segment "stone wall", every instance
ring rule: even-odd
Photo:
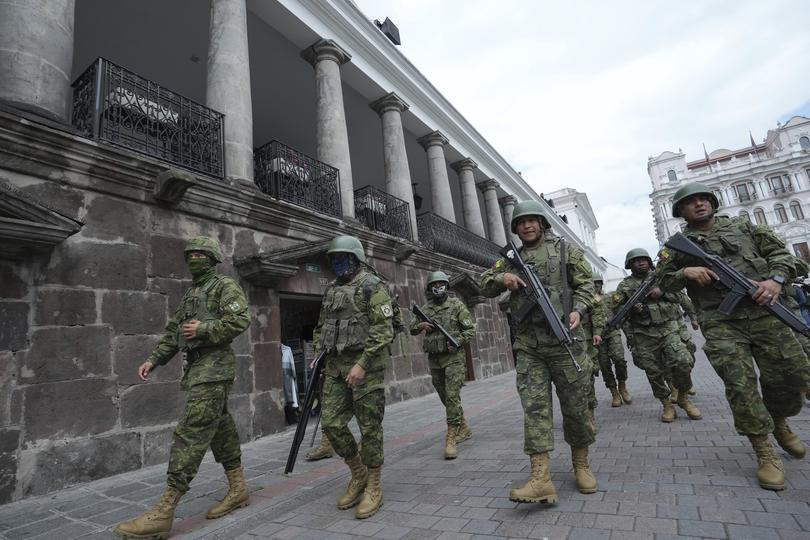
[[[167,165],[120,149],[102,146],[62,131],[0,111],[0,181],[11,185],[47,207],[84,224],[79,231],[47,253],[12,259],[0,253],[0,503],[167,461],[173,427],[185,402],[177,384],[182,372],[179,358],[156,370],[147,384],[137,378],[136,369],[149,353],[190,281],[181,251],[187,238],[201,233],[219,239],[227,259],[219,270],[240,280],[251,304],[252,327],[233,343],[238,367],[230,403],[243,442],[285,429],[280,352],[279,292],[321,294],[327,276],[302,271],[269,287],[254,285],[238,276],[233,259],[327,239],[339,233],[360,235],[370,255],[370,261],[387,279],[406,311],[412,302],[424,303],[425,281],[430,270],[441,269],[452,275],[465,271],[477,279],[480,268],[424,250],[399,263],[395,257],[401,241],[274,200],[249,187],[199,177],[183,199],[173,207],[159,202],[152,196],[156,178]],[[387,370],[387,396],[390,403],[432,392],[426,358],[421,351],[421,339],[400,334],[392,345],[392,359]],[[479,330],[473,349],[476,379],[511,370],[506,323],[493,301],[477,305],[473,311]]]

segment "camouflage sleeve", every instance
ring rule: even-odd
[[[489,269],[484,272],[481,278],[480,287],[483,295],[488,298],[492,298],[497,296],[504,292],[506,288],[503,283],[503,277],[506,272],[506,261],[503,259],[498,259],[492,268]]]
[[[691,321],[695,322],[698,320],[696,310],[691,300],[688,296],[684,291],[679,291],[677,294],[678,302],[683,310],[687,314]]]
[[[324,315],[325,311],[322,307],[319,313],[318,321],[313,331],[313,350],[316,356],[322,352],[321,339],[320,341],[321,330],[323,325],[324,319]],[[325,299],[325,293],[324,296]]]
[[[411,321],[409,327],[410,334],[415,336],[423,332],[417,326],[422,322],[415,314],[411,316]],[[422,311],[425,312],[425,306],[421,306]]]
[[[603,296],[600,300],[596,301],[591,314],[592,326],[594,335],[602,336],[608,320],[606,308],[608,299]]]
[[[784,242],[776,235],[772,229],[766,226],[752,226],[752,238],[759,253],[767,262],[770,275],[780,275],[786,278],[791,279],[797,275],[794,257],[787,248]]]
[[[593,272],[591,266],[584,257],[584,253],[581,249],[572,247],[570,250],[567,265],[569,279],[573,292],[573,309],[578,311],[583,312],[592,307],[595,301],[595,295],[593,283]]]
[[[475,324],[467,307],[462,301],[458,300],[458,309],[456,315],[456,320],[461,331],[460,341],[462,344],[470,342],[475,337]]]
[[[671,253],[666,259],[659,263],[658,267],[656,268],[657,284],[665,293],[671,293],[683,290],[687,284],[687,280],[683,274],[683,266],[680,254],[676,253]]]
[[[798,257],[794,256],[793,258],[794,266],[794,270],[796,277],[800,277],[805,276],[810,272],[810,266],[807,262],[802,259]]]
[[[181,309],[184,302],[181,302],[179,306],[166,325],[164,332],[155,348],[147,359],[151,363],[156,366],[161,366],[166,364],[175,356],[178,351],[177,336],[177,330],[183,316]]]
[[[250,326],[250,316],[249,307],[244,292],[237,282],[231,278],[225,277],[222,281],[217,309],[218,318],[201,322],[197,330],[197,335],[208,343],[214,345],[229,343]]]
[[[369,299],[367,306],[367,313],[369,321],[369,330],[363,352],[356,363],[365,369],[369,368],[368,363],[377,356],[379,351],[390,344],[394,336],[392,320],[393,316],[393,309],[391,299],[384,285],[380,283]]]

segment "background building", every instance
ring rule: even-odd
[[[810,261],[810,224],[807,220],[810,204],[810,119],[796,115],[786,123],[769,130],[763,143],[756,143],[751,135],[751,146],[735,150],[720,149],[705,153],[703,159],[687,162],[684,153],[666,151],[654,158],[649,158],[647,170],[652,184],[651,202],[658,242],[662,244],[683,226],[683,220],[672,217],[671,199],[677,189],[686,182],[699,181],[709,186],[720,201],[720,213],[731,216],[741,216],[755,223],[769,225],[782,237],[797,256]]]

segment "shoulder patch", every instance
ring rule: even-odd
[[[236,313],[242,310],[243,309],[241,304],[237,301],[233,301],[226,307],[232,312]]]
[[[658,258],[662,261],[664,261],[668,259],[671,255],[671,253],[668,248],[665,247],[660,250],[658,254]]]
[[[389,318],[393,316],[393,311],[392,306],[388,304],[383,304],[380,309],[383,315],[387,318]]]
[[[500,268],[504,266],[504,262],[503,259],[499,259],[495,262],[494,267],[495,269]]]
[[[612,296],[612,300],[615,302],[618,302],[622,300],[622,298],[623,298],[621,294],[617,292],[614,292]]]

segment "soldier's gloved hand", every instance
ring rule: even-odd
[[[513,292],[519,290],[521,286],[525,288],[526,284],[518,275],[510,273],[505,273],[503,276],[503,283],[505,287],[509,290]]]
[[[199,320],[194,319],[190,321],[182,326],[183,335],[185,339],[192,339],[196,338],[197,334],[197,330],[200,324]]]
[[[420,322],[417,326],[417,328],[421,331],[428,333],[432,332],[434,329],[433,325],[429,323],[425,322]]]
[[[569,329],[574,330],[580,326],[581,318],[581,314],[577,311],[572,311],[569,316]]]
[[[593,338],[593,345],[598,347],[599,346],[602,344],[602,337],[599,335],[594,335]]]
[[[154,369],[154,365],[151,361],[146,361],[139,366],[138,371],[138,375],[140,379],[144,381],[148,380],[149,373]]]
[[[719,280],[719,278],[715,272],[705,267],[685,267],[683,270],[683,276],[687,279],[697,282],[699,285],[704,286],[708,285],[715,280]]]
[[[346,378],[346,382],[351,388],[360,384],[364,378],[365,374],[365,369],[361,366],[359,364],[355,364],[351,369],[349,373]]]

